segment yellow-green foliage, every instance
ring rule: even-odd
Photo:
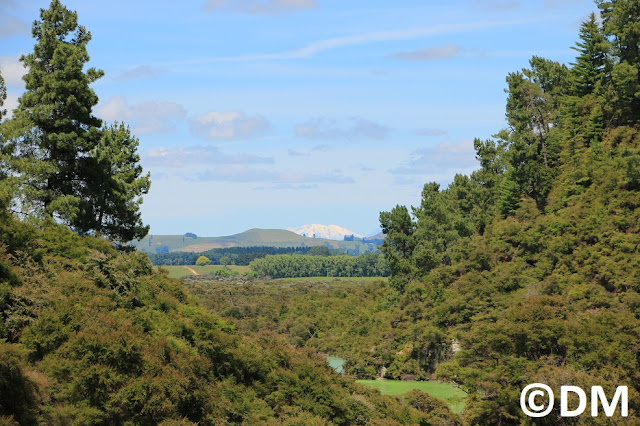
[[[202,255],[201,257],[200,255],[196,261],[196,266],[205,266],[211,264],[211,260],[205,256]]]
[[[0,238],[0,288],[0,422],[28,424],[171,424],[270,423],[278,420],[344,424],[362,423],[372,419],[388,417],[407,423],[417,423],[426,415],[397,401],[382,403],[379,396],[334,373],[317,354],[306,350],[293,349],[268,330],[245,338],[229,323],[208,312],[183,287],[182,283],[154,272],[145,254],[118,252],[105,241],[94,237],[81,237],[58,225],[38,229],[16,221],[6,214]]]

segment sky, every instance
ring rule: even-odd
[[[63,0],[65,7],[78,13],[78,21],[93,34],[88,48],[91,66],[104,70],[105,76],[92,85],[100,100],[93,113],[107,123],[125,122],[138,139],[142,165],[151,175],[152,184],[142,206],[142,218],[154,234],[181,234],[192,231],[200,236],[230,235],[252,228],[282,229],[313,223],[339,225],[366,236],[379,232],[379,213],[399,205],[418,205],[423,184],[434,181],[446,187],[457,173],[468,174],[478,168],[473,147],[474,138],[487,139],[505,127],[506,75],[526,67],[533,54],[568,64],[575,60],[579,26],[597,8],[591,0],[423,0],[197,0],[111,1]],[[49,0],[0,0],[0,69],[9,89],[5,108],[14,109],[24,88],[21,54],[33,52],[32,24]]]

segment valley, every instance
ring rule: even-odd
[[[95,44],[113,74],[97,86],[113,96],[102,100],[90,86],[106,74],[89,60],[91,33],[60,0],[51,0],[48,8],[26,12],[30,2],[8,2],[21,19],[0,10],[0,18],[16,24],[0,31],[0,38],[16,39],[14,57],[0,57],[0,62],[0,204],[0,425],[268,425],[437,425],[456,426],[606,424],[640,425],[640,0],[595,1],[597,13],[581,14],[561,2],[543,2],[534,9],[522,2],[480,2],[371,5],[363,2],[250,1],[160,2],[152,8],[138,2],[117,5],[77,1],[105,40]],[[289,230],[264,228],[319,220],[375,229],[369,218],[376,216],[382,233],[366,237],[336,225],[311,224]],[[482,126],[507,98],[495,128],[481,131],[485,139],[470,136],[468,125]],[[243,229],[261,225],[233,235],[206,237],[190,231]],[[475,67],[483,60],[514,66],[510,71]],[[568,404],[583,409],[587,398],[575,390],[591,389],[591,410],[568,410]],[[574,34],[573,44],[556,46],[568,27]],[[357,115],[359,107],[378,117],[385,125]],[[512,26],[531,28],[530,38],[521,39]],[[233,44],[245,36],[257,42],[250,46]],[[152,229],[177,230],[175,235],[153,234]],[[421,26],[388,30],[399,22]],[[355,25],[363,32],[345,35]],[[490,86],[500,74],[500,88]]]

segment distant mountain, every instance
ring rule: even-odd
[[[342,227],[335,225],[310,224],[295,228],[287,228],[288,231],[291,231],[299,235],[305,235],[308,237],[312,237],[328,239],[333,240],[343,240],[345,236],[349,236],[353,235],[357,238],[362,238],[362,235]]]
[[[380,241],[380,242],[385,239],[386,235],[382,232],[380,232],[376,234],[368,237],[366,237],[365,241]]]
[[[349,241],[325,239],[316,235],[316,238],[304,237],[289,230],[265,229],[258,229],[254,228],[238,234],[219,237],[194,237],[183,235],[149,235],[139,241],[132,242],[136,249],[147,252],[156,253],[176,251],[195,252],[201,252],[215,248],[265,246],[278,247],[327,246],[328,248],[350,250],[361,253],[371,250],[378,244],[364,244],[361,240]]]

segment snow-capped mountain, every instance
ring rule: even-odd
[[[286,229],[300,235],[304,235],[308,237],[313,237],[315,233],[316,238],[322,238],[336,240],[343,240],[345,236],[353,235],[357,238],[362,238],[363,236],[345,228],[335,225],[308,224],[310,225],[305,225],[295,228],[288,228]]]

